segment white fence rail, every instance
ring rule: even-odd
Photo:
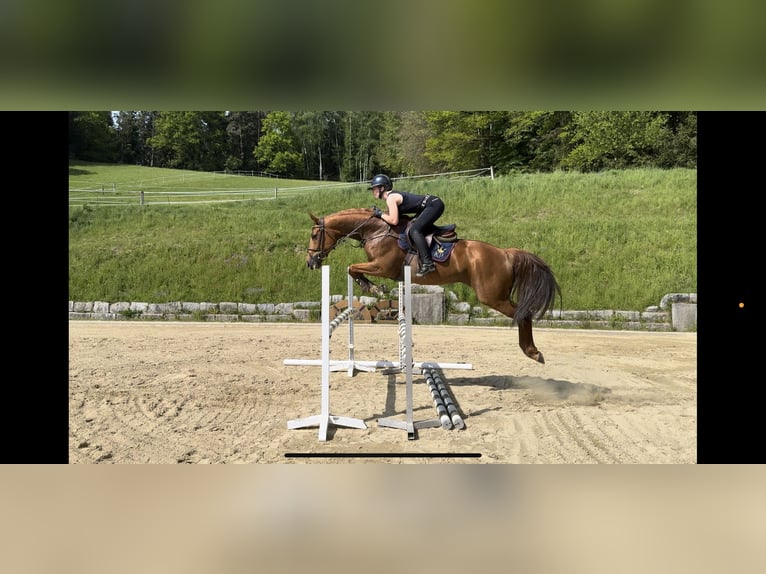
[[[367,184],[367,181],[347,183],[337,182],[304,186],[256,188],[228,188],[210,189],[197,186],[191,187],[194,178],[184,175],[181,183],[190,187],[182,187],[167,179],[133,182],[119,185],[115,183],[82,183],[78,186],[75,179],[69,189],[69,205],[159,205],[205,204],[229,202],[238,202],[295,197],[310,191],[333,189],[343,189]],[[493,167],[418,176],[398,177],[394,178],[395,182],[427,178],[468,178],[489,176],[494,178]],[[214,172],[210,174],[199,174],[206,179],[239,176]],[[242,176],[243,183],[248,179]]]

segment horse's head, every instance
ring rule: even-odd
[[[319,218],[310,212],[310,216],[314,223],[311,230],[311,234],[308,248],[307,265],[311,270],[319,268],[324,260],[335,245],[335,239],[327,235],[325,225],[324,218]]]
[[[361,209],[351,209],[333,214],[320,218],[313,214],[309,214],[314,223],[312,227],[307,258],[307,265],[311,270],[319,268],[332,250],[343,240],[348,238],[362,240],[368,229],[363,229],[368,221],[374,224],[369,228],[373,229],[386,224],[380,220],[372,216],[372,209]]]

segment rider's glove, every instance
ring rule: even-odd
[[[373,214],[372,212],[373,217],[382,218],[382,212],[377,206],[373,206],[372,209]]]

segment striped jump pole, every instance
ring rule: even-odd
[[[400,346],[400,359],[398,372],[404,371],[406,376],[406,412],[404,421],[390,418],[378,419],[379,426],[402,429],[407,430],[409,440],[415,439],[415,430],[421,428],[431,428],[440,426],[446,430],[454,428],[462,429],[465,425],[440,374],[440,369],[445,368],[472,369],[472,365],[465,363],[447,363],[429,362],[415,363],[412,358],[412,311],[411,270],[410,266],[404,266],[404,281],[399,283],[399,314],[398,319]],[[419,368],[424,375],[433,399],[438,418],[417,421],[413,421],[413,385],[412,374],[414,368]]]
[[[452,429],[453,425],[439,389],[437,386],[433,376],[433,371],[429,369],[424,371],[426,382],[428,384],[441,425],[443,429],[448,430]]]
[[[379,361],[375,364],[379,367],[388,367],[388,373],[405,371],[405,337],[408,329],[411,329],[412,321],[411,316],[408,320],[406,314],[401,311],[404,306],[404,300],[402,293],[411,291],[411,281],[408,287],[406,281],[399,281],[399,312],[397,318],[398,324],[399,346],[399,364],[395,366],[392,362],[386,361]],[[420,362],[416,362],[412,360],[412,354],[410,354],[410,360],[414,369],[422,373],[429,369],[456,369],[473,370],[472,363],[449,363],[428,361]],[[410,294],[410,306],[412,300]]]
[[[443,426],[449,419],[446,414],[444,418],[413,421],[413,370],[415,365],[412,359],[412,305],[411,282],[411,267],[407,264],[404,268],[404,282],[399,284],[399,323],[400,345],[400,368],[405,371],[406,391],[406,408],[404,421],[393,418],[378,419],[378,426],[407,430],[409,440],[415,440],[415,429],[436,427]]]
[[[347,371],[349,377],[353,377],[356,371],[374,372],[377,368],[385,366],[382,361],[355,361],[355,355],[353,314],[355,310],[353,306],[353,278],[347,274],[347,308],[329,323],[330,334],[344,322],[348,322],[348,360],[329,360],[330,371]],[[324,359],[284,359],[283,365],[324,366]],[[329,315],[330,301],[329,291],[325,298],[324,287],[325,283],[323,278],[322,316]]]
[[[400,355],[399,353],[400,361],[400,369],[405,369],[405,360],[407,359],[405,342],[407,333],[407,320],[406,313],[401,312],[402,305],[401,304],[401,294],[404,288],[404,282],[399,282],[399,292],[400,304],[399,306],[400,310],[397,317],[398,325],[398,330],[400,345],[399,344]],[[408,356],[412,361],[412,355]]]
[[[329,376],[331,368],[329,356],[330,348],[330,338],[334,330],[343,322],[350,319],[351,313],[342,313],[331,323],[329,319],[330,309],[330,266],[322,266],[322,298],[323,304],[321,312],[322,334],[322,354],[321,359],[322,369],[321,392],[321,413],[303,418],[290,420],[287,424],[288,429],[295,429],[315,426],[319,427],[318,436],[320,441],[326,441],[329,424],[360,429],[367,429],[366,424],[360,419],[334,415],[330,413],[329,398]],[[344,315],[343,319],[339,320]]]
[[[432,381],[435,388],[447,413],[452,426],[457,429],[463,429],[465,424],[457,409],[450,392],[447,388],[446,383],[437,369],[428,369],[424,371],[427,381]],[[442,421],[443,428],[447,428],[443,420]],[[438,400],[434,397],[435,402]]]

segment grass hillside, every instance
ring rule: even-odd
[[[70,164],[69,219],[69,299],[76,301],[145,301],[271,302],[316,301],[321,297],[321,274],[305,267],[311,223],[308,212],[323,215],[351,207],[368,207],[376,203],[365,185],[335,184],[191,172],[132,166]],[[478,239],[504,247],[519,247],[538,254],[552,267],[562,289],[564,309],[612,309],[639,310],[658,304],[664,293],[697,291],[697,171],[636,169],[589,174],[567,173],[510,175],[496,178],[403,180],[395,186],[403,190],[441,195],[447,207],[439,223],[456,223],[460,237]],[[331,254],[333,293],[346,292],[345,266],[365,259],[364,251],[353,242],[347,242]],[[448,285],[461,299],[476,303],[472,290],[462,285]]]

